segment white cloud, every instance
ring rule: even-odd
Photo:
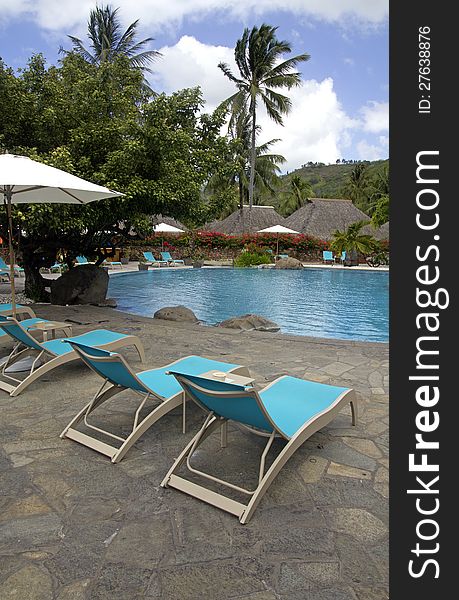
[[[389,125],[389,104],[386,102],[369,101],[367,105],[361,108],[361,112],[363,119],[363,130],[369,133],[379,133],[388,131]]]
[[[361,125],[359,121],[351,119],[345,112],[340,103],[333,88],[333,79],[327,78],[322,81],[310,80],[304,81],[302,86],[291,90],[287,93],[293,104],[291,112],[284,118],[284,127],[275,124],[266,114],[260,105],[257,120],[262,129],[259,138],[259,144],[275,138],[282,139],[271,148],[273,152],[282,154],[288,159],[282,170],[292,170],[309,161],[332,162],[344,154],[350,143],[350,132]],[[188,87],[200,86],[206,101],[205,111],[211,111],[223,100],[235,92],[235,87],[223,74],[217,65],[221,61],[227,62],[236,74],[233,49],[223,46],[215,46],[207,45],[190,36],[183,36],[175,46],[160,48],[164,58],[155,65],[155,75],[150,79],[155,90],[163,90],[169,93]]]
[[[184,88],[200,86],[206,100],[206,112],[215,109],[219,103],[235,91],[234,86],[224,75],[218,67],[218,62],[227,62],[236,73],[237,71],[234,61],[234,50],[224,46],[217,46],[207,45],[190,36],[184,36],[172,47],[167,46],[159,49],[163,56],[161,60],[155,63],[153,75],[149,77],[154,89],[170,93]]]
[[[355,25],[376,25],[386,21],[388,13],[388,0],[285,0],[281,3],[277,0],[150,0],[118,0],[114,5],[120,7],[123,20],[127,23],[139,18],[143,27],[147,27],[153,32],[163,31],[164,27],[180,25],[184,18],[202,19],[210,15],[214,18],[223,17],[237,19],[245,21],[251,17],[259,17],[269,12],[280,11],[293,13],[299,17],[306,17],[341,24],[349,19]],[[44,29],[55,30],[79,28],[86,23],[89,10],[97,3],[93,0],[28,0],[0,0],[0,14],[3,20],[10,18],[32,18]]]
[[[288,162],[282,168],[290,171],[309,161],[329,163],[346,154],[345,150],[349,147],[351,139],[351,132],[358,126],[358,122],[348,116],[341,105],[333,88],[333,81],[330,77],[320,82],[315,80],[304,81],[302,86],[287,92],[293,103],[291,112],[284,119],[284,127],[280,127],[274,123],[261,111],[260,123],[262,127],[261,142],[274,138],[282,138],[273,148],[277,152],[284,155]]]
[[[388,158],[388,138],[385,136],[380,136],[378,139],[378,143],[374,144],[371,143],[366,140],[362,140],[358,142],[356,146],[358,155],[357,158],[363,160],[371,160],[369,161],[384,159]]]

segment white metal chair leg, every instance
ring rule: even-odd
[[[37,369],[31,373],[24,379],[10,392],[10,396],[14,397],[18,395],[32,383],[48,372],[61,365],[72,361],[77,359],[79,357],[73,356],[70,361],[65,355],[62,356],[58,356],[48,361]]]
[[[179,394],[163,402],[149,413],[137,426],[125,440],[115,455],[111,459],[113,463],[119,462],[136,441],[156,422],[173,409],[182,404],[182,395]]]

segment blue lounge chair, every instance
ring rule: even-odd
[[[332,251],[325,251],[324,249],[323,254],[323,261],[324,263],[331,262],[333,265],[334,263],[334,256]]]
[[[276,258],[277,260],[282,259],[290,258],[288,254],[280,254],[276,256]]]
[[[200,374],[213,369],[224,369],[231,372],[246,372],[246,368],[197,356],[188,356],[163,367],[135,373],[121,355],[90,347],[71,339],[69,342],[75,351],[90,368],[104,379],[104,383],[91,401],[78,413],[61,434],[61,438],[68,437],[111,458],[112,463],[119,462],[141,435],[163,416],[181,404],[183,408],[183,431],[185,431],[185,396],[179,382],[165,374],[171,368],[185,369],[189,372]],[[132,430],[127,437],[123,438],[113,433],[90,424],[87,419],[93,411],[115,395],[126,390],[139,394],[142,400],[134,415]],[[83,419],[88,428],[92,429],[121,443],[118,447],[105,443],[75,428]],[[148,399],[158,404],[139,422],[139,414]]]
[[[36,317],[35,313],[30,307],[26,305],[16,304],[15,307],[15,311],[17,315],[23,314],[27,314],[31,318]],[[13,305],[10,303],[4,303],[0,305],[0,315],[8,316],[13,314]]]
[[[104,259],[103,265],[104,267],[108,267],[119,266],[122,270],[123,266],[123,265],[121,261],[111,261],[107,259],[105,261]]]
[[[10,266],[5,263],[4,259],[0,256],[0,270],[2,275],[8,275],[9,277],[10,270]],[[14,271],[18,276],[23,273],[24,273],[24,269],[18,265],[14,265]]]
[[[77,265],[88,264],[90,264],[86,257],[84,256],[78,256],[77,255],[76,260]]]
[[[43,342],[37,340],[14,318],[0,315],[0,330],[8,334],[16,343],[6,362],[2,365],[1,376],[9,381],[0,380],[0,388],[7,392],[12,396],[17,396],[34,381],[51,370],[63,364],[79,359],[79,356],[68,342],[61,339],[55,339]],[[128,335],[108,330],[100,329],[87,332],[69,339],[75,340],[88,345],[106,349],[113,349],[133,345],[136,349],[141,360],[144,361],[144,349],[139,337]],[[6,373],[6,369],[27,356],[32,356],[34,359],[30,370],[24,379],[17,379]]]
[[[302,444],[314,433],[326,425],[335,417],[345,404],[351,404],[352,422],[356,424],[357,410],[355,393],[352,389],[332,386],[287,376],[280,377],[259,392],[252,387],[192,374],[175,367],[169,371],[180,383],[187,396],[197,403],[208,415],[201,429],[193,438],[176,460],[161,484],[164,487],[172,487],[237,516],[242,524],[250,519],[260,500],[285,463]],[[233,421],[269,438],[261,457],[258,484],[255,490],[248,490],[213,476],[192,466],[191,459],[200,444],[216,429],[226,425],[227,421]],[[193,474],[248,495],[250,499],[247,505],[176,475],[176,471],[185,463]],[[275,436],[283,438],[287,442],[265,474],[265,460]]]
[[[22,327],[28,331],[34,328],[32,327],[38,323],[49,322],[48,320],[41,318],[35,317],[24,319],[20,321],[21,328]],[[3,343],[11,339],[9,335],[0,328],[0,343]]]
[[[163,251],[162,253],[161,251],[161,256],[163,260],[163,261],[167,261],[170,264],[184,264],[184,261],[180,259],[173,259],[169,252],[167,251]]]
[[[168,262],[165,260],[160,260],[156,259],[151,251],[144,251],[143,254],[147,262],[152,264],[154,263],[158,263],[159,265],[163,265],[167,266]]]

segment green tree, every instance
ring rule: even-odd
[[[364,211],[368,204],[369,192],[368,187],[369,181],[368,176],[367,165],[363,163],[358,163],[351,172],[344,189],[344,195],[351,200],[356,206]]]
[[[379,228],[389,220],[389,204],[390,204],[388,195],[383,195],[378,198],[374,203],[371,208],[371,222],[374,228]]]
[[[236,86],[238,91],[224,102],[232,107],[234,112],[238,113],[242,107],[246,107],[250,116],[251,134],[251,143],[249,189],[249,207],[253,205],[256,165],[257,102],[261,100],[270,118],[279,124],[283,124],[282,116],[288,113],[291,107],[291,100],[277,90],[283,88],[290,89],[301,84],[301,74],[293,69],[301,62],[309,60],[309,54],[302,54],[278,63],[282,56],[291,52],[290,42],[278,40],[276,36],[277,28],[263,23],[259,28],[255,26],[250,30],[246,27],[241,38],[237,41],[234,54],[240,77],[233,75],[229,66],[224,63],[219,63],[219,67],[223,72]]]
[[[303,206],[313,194],[312,186],[304,179],[298,175],[293,175],[290,180],[289,185],[289,189],[285,192],[282,195],[280,206],[281,211],[284,216],[288,216]]]
[[[352,261],[357,260],[358,254],[367,255],[374,251],[378,245],[377,241],[371,235],[363,234],[361,231],[363,227],[370,222],[362,220],[352,224],[344,231],[335,230],[332,240],[330,244],[330,249],[340,256],[343,251],[346,251],[350,256]]]
[[[118,246],[132,226],[140,233],[145,229],[149,216],[160,213],[199,222],[206,213],[201,198],[201,189],[224,161],[228,146],[226,139],[219,134],[225,118],[221,113],[199,116],[203,101],[199,89],[184,90],[171,96],[161,95],[150,101],[142,86],[142,75],[124,56],[98,66],[90,64],[77,54],[69,53],[61,62],[61,67],[38,68],[36,59],[17,77],[5,68],[0,73],[1,80],[15,93],[1,98],[6,102],[0,115],[0,147],[47,163],[126,194],[123,199],[99,201],[82,206],[35,204],[17,206],[13,208],[18,261],[26,271],[26,292],[36,300],[46,300],[45,284],[38,269],[52,265],[61,250],[70,265],[75,255],[84,254],[102,260],[104,254],[98,249]],[[50,124],[55,128],[57,145],[53,147],[48,132]],[[20,110],[21,118],[19,125],[14,125],[15,106]],[[4,233],[6,223],[4,211],[0,211],[0,225]],[[46,119],[39,110],[47,99]]]
[[[389,220],[389,169],[386,164],[382,169],[378,170],[374,176],[370,179],[369,186],[370,203],[368,211],[371,217],[371,221],[374,227],[378,228]]]
[[[100,5],[91,10],[88,21],[88,36],[91,50],[87,49],[80,38],[69,35],[73,47],[72,51],[81,55],[87,62],[97,65],[112,61],[121,56],[128,58],[131,66],[138,68],[145,72],[151,72],[149,65],[162,55],[156,50],[144,50],[150,42],[155,41],[151,37],[138,41],[138,35],[137,31],[139,20],[133,21],[123,33],[118,12],[120,8],[114,8],[110,5]],[[148,84],[144,78],[144,85],[149,89]],[[62,47],[60,52],[67,53]]]
[[[224,206],[219,217],[226,216],[235,210],[238,205],[241,210],[243,205],[248,203],[249,197],[250,164],[251,148],[251,118],[243,108],[239,113],[231,116],[228,133],[230,141],[228,148],[232,154],[228,158],[227,167],[223,177],[213,178],[209,183],[209,191],[216,193],[229,187],[233,188],[237,187],[237,200],[235,195],[232,196],[232,203]],[[268,194],[273,194],[279,182],[280,165],[284,163],[286,159],[282,155],[269,152],[271,146],[279,140],[274,139],[256,147],[255,177],[254,184],[254,203],[258,203],[260,199]]]

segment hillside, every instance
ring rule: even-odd
[[[281,177],[282,182],[278,192],[279,193],[286,190],[292,176],[298,175],[305,179],[312,186],[314,193],[314,197],[321,198],[338,198],[343,197],[343,189],[352,171],[356,165],[354,164],[329,164],[331,165],[313,166],[304,166]],[[369,176],[373,175],[384,166],[389,164],[389,160],[380,160],[367,163]]]

